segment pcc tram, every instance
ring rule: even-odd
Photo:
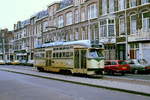
[[[96,75],[101,75],[103,74],[104,64],[104,58],[103,54],[104,48],[103,44],[99,43],[92,42],[89,40],[79,40],[81,41],[63,42],[56,42],[43,44],[42,46],[38,46],[35,50],[34,61],[34,66],[40,71],[47,71],[58,72],[62,72],[76,74]]]

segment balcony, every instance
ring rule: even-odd
[[[116,39],[114,35],[113,37],[100,37],[100,42],[105,43],[103,44],[112,43],[116,43]]]
[[[128,35],[128,42],[132,42],[141,41],[150,41],[150,29],[146,30],[147,31],[143,30],[140,30],[135,33],[137,34],[134,34]]]

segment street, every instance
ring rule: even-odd
[[[149,100],[150,98],[150,97],[146,97],[138,95],[125,93],[121,92],[118,92],[104,89],[91,87],[79,85],[68,83],[57,81],[45,79],[34,77],[18,74],[8,72],[0,71],[0,100]]]
[[[116,78],[127,79],[125,78],[130,79],[132,80],[133,79],[145,80],[150,81],[150,74],[127,74],[123,76],[119,75],[113,75],[115,76],[110,75],[106,75],[108,74],[104,75],[105,77],[112,78]],[[19,65],[21,66],[9,65],[0,65],[0,67],[10,68],[17,69],[29,70],[32,71],[30,70],[35,71],[37,71],[37,69],[33,67],[27,66],[23,66]]]

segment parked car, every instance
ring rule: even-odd
[[[5,61],[4,60],[0,60],[0,65],[6,64],[5,63]]]
[[[131,68],[130,71],[135,74],[140,73],[144,73],[142,72],[146,73],[149,72],[150,74],[150,64],[148,64],[148,62],[144,59],[132,59],[128,60],[128,65],[129,63]]]
[[[127,72],[130,71],[130,67],[128,63],[126,61],[122,60],[106,60],[105,63],[104,71],[108,73],[113,75],[115,73],[121,73],[121,75],[123,75]]]

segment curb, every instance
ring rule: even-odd
[[[54,78],[46,76],[33,74],[27,73],[16,71],[14,71],[6,69],[0,69],[2,71],[10,72],[15,73],[26,75],[37,77],[42,78],[54,80],[59,81],[71,83],[81,85],[94,87],[106,89],[117,91],[119,91],[129,93],[141,95],[145,96],[149,96],[150,98],[150,94],[149,93],[139,92],[132,90],[123,89],[111,87],[105,86],[97,85],[86,83],[73,81],[62,79]]]

